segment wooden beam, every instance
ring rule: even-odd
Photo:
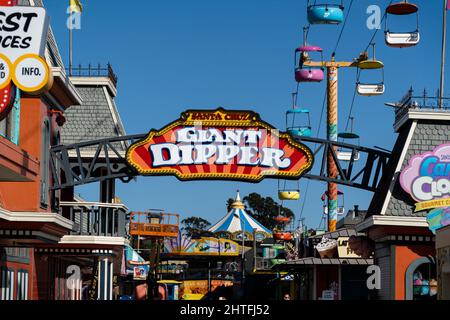
[[[325,68],[335,67],[339,68],[340,67],[357,67],[359,62],[360,61],[355,61],[351,62],[343,61],[334,62],[330,61],[326,62],[308,61],[306,61],[302,64],[305,66],[314,67],[327,67]]]

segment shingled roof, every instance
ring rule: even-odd
[[[450,140],[450,121],[446,120],[439,120],[439,110],[433,110],[433,120],[421,119],[406,122],[398,129],[399,133],[388,168],[380,182],[380,185],[372,200],[368,210],[368,216],[379,214],[390,216],[425,217],[429,213],[426,211],[414,212],[415,202],[410,195],[405,192],[400,185],[399,178],[400,173],[407,165],[410,159],[415,155],[421,154],[435,149],[438,145],[446,143]],[[399,161],[402,161],[399,169]],[[388,201],[387,206],[384,201]]]
[[[62,128],[61,135],[61,143],[66,145],[86,141],[96,140],[106,138],[122,136],[126,134],[116,105],[114,100],[114,96],[105,84],[100,83],[106,79],[99,77],[83,77],[83,85],[77,80],[81,79],[73,76],[71,80],[75,85],[81,96],[83,101],[82,105],[69,108],[65,113],[65,116],[67,121]],[[125,146],[121,145],[119,150],[125,151]]]

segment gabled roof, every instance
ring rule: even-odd
[[[357,213],[353,210],[349,210],[346,215],[346,216],[342,218],[338,221],[336,226],[339,230],[339,228],[353,227],[365,219],[365,217],[367,214],[367,210],[358,210]]]
[[[83,77],[83,84],[78,84],[76,76],[70,79],[75,85],[81,96],[83,101],[82,105],[69,108],[65,113],[65,116],[67,121],[62,128],[61,135],[61,143],[66,145],[81,142],[121,136],[126,135],[114,98],[107,86],[98,83],[104,80],[98,77],[90,77],[91,84],[87,80],[89,77]],[[121,145],[118,151],[125,151],[126,145]]]
[[[364,235],[364,233],[360,233],[355,230],[356,229],[350,228],[342,228],[332,232],[327,232],[323,234],[308,237],[311,239],[322,239],[322,237],[325,237],[331,239],[339,239],[337,238],[342,237],[359,236]]]
[[[414,212],[415,206],[415,202],[410,195],[405,192],[400,185],[399,178],[400,173],[407,165],[410,159],[416,155],[431,151],[439,145],[450,141],[450,122],[434,120],[414,120],[404,124],[399,130],[399,135],[396,142],[388,168],[381,181],[379,189],[374,196],[368,210],[368,217],[375,214],[382,214],[390,216],[426,217],[427,211]]]
[[[274,265],[272,268],[274,270],[290,270],[296,268],[301,268],[301,266],[310,265],[371,265],[374,263],[374,259],[352,258],[331,258],[333,259],[324,258],[306,257],[308,258],[303,258],[296,260],[289,261],[284,263]]]

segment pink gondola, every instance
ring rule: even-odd
[[[304,67],[303,62],[309,59],[308,52],[320,52],[322,57],[322,63],[323,61],[323,52],[321,47],[315,46],[303,46],[295,49],[295,78],[297,82],[320,82],[324,80],[324,72],[322,68],[318,67]],[[297,54],[300,53],[301,57],[297,60]],[[298,65],[296,64],[298,60]]]

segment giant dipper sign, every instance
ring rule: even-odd
[[[313,154],[309,148],[293,139],[289,134],[280,132],[268,124],[260,120],[258,114],[250,111],[239,111],[225,110],[220,108],[216,110],[190,110],[183,113],[179,119],[160,130],[152,130],[144,140],[137,142],[130,146],[127,152],[127,161],[140,175],[173,175],[182,180],[222,179],[258,182],[266,177],[271,178],[298,179],[313,166]]]

